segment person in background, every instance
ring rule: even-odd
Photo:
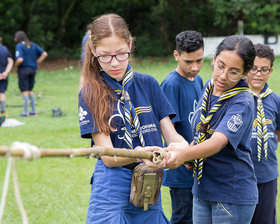
[[[83,65],[85,54],[85,47],[86,43],[89,38],[91,31],[91,24],[88,24],[86,27],[86,32],[83,37],[82,39],[82,43],[81,48],[82,49],[81,56],[81,62]]]
[[[212,62],[212,66],[213,74],[211,79],[207,81],[202,92],[203,94],[199,101],[194,115],[192,121],[192,125],[194,137],[192,142],[189,147],[178,144],[171,144],[165,149],[168,153],[164,160],[160,164],[146,163],[150,166],[158,167],[175,168],[181,165],[186,161],[194,161],[194,183],[192,191],[193,195],[193,223],[198,224],[206,224],[210,223],[217,224],[223,223],[232,224],[240,223],[247,224],[251,222],[258,199],[257,179],[255,175],[253,163],[251,159],[251,135],[254,116],[254,103],[245,78],[253,66],[256,53],[253,43],[245,36],[241,35],[234,35],[225,38],[218,46]],[[159,147],[147,147],[146,150],[159,150]]]
[[[2,44],[2,39],[0,36],[0,114],[0,128],[1,126],[5,120],[6,116],[5,112],[6,104],[6,98],[5,91],[7,90],[8,82],[8,75],[11,70],[12,70],[13,66],[13,62],[12,56],[7,47]]]
[[[24,117],[28,117],[30,115],[37,116],[36,107],[35,97],[33,91],[32,91],[34,86],[37,67],[37,64],[42,62],[47,56],[47,52],[43,50],[40,46],[35,43],[31,42],[28,37],[24,31],[18,31],[15,33],[14,40],[16,44],[15,57],[16,61],[14,66],[17,68],[18,78],[18,83],[20,91],[21,91],[24,104],[23,103],[24,108],[20,116]],[[30,100],[31,106],[31,110],[29,114],[28,107],[28,100]]]
[[[192,135],[191,120],[203,87],[203,83],[202,78],[198,75],[203,63],[204,45],[202,33],[192,30],[188,30],[178,34],[176,37],[176,50],[174,50],[174,55],[175,59],[178,63],[177,68],[168,75],[162,83],[161,87],[176,113],[176,117],[172,118],[172,123],[173,123],[177,132],[184,137],[187,142],[192,142]],[[192,220],[193,194],[192,196],[193,174],[192,170],[188,170],[184,165],[182,165],[176,169],[169,169],[164,171],[163,185],[170,187],[170,193],[172,204],[172,211],[171,224],[191,224]]]
[[[255,106],[254,121],[252,131],[251,143],[252,153],[251,157],[253,161],[258,184],[258,189],[259,201],[256,207],[251,224],[276,224],[276,203],[277,189],[278,167],[277,156],[276,152],[280,138],[280,96],[272,91],[267,84],[268,79],[270,78],[273,71],[273,64],[275,59],[273,50],[269,46],[262,44],[255,44],[256,56],[253,67],[248,74],[247,80],[250,90],[252,90],[254,96]]]
[[[88,40],[90,36],[91,32],[91,24],[88,24],[86,27],[86,32],[83,37],[82,41],[81,50],[82,48],[81,57],[81,65],[83,66],[84,59],[85,55],[85,47]],[[80,77],[80,81],[79,79],[80,84],[80,88],[81,88],[83,81],[83,77],[81,73]]]
[[[129,62],[132,46],[132,38],[127,25],[123,18],[115,14],[106,14],[95,19],[92,24],[91,37],[87,42],[82,74],[83,78],[82,86],[79,96],[79,120],[81,137],[92,139],[95,145],[108,147],[123,148],[134,150],[138,147],[157,145],[162,147],[162,135],[168,145],[172,142],[182,142],[188,145],[184,138],[178,134],[172,124],[170,117],[174,117],[174,112],[158,83],[152,76],[134,72]],[[157,203],[145,211],[129,202],[130,189],[134,167],[139,164],[136,159],[102,156],[96,163],[91,181],[92,186],[87,217],[87,223],[102,224],[161,224],[170,223],[163,213],[160,196]]]

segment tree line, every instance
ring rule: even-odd
[[[73,59],[78,59],[80,54],[81,40],[84,33],[86,25],[92,21],[96,16],[107,13],[116,13],[122,16],[127,21],[132,34],[135,38],[136,51],[134,52],[139,56],[162,56],[169,55],[172,51],[174,47],[174,39],[176,34],[184,30],[191,29],[199,31],[205,36],[222,36],[235,34],[238,32],[237,25],[241,20],[244,25],[244,30],[245,34],[276,34],[280,33],[280,5],[279,0],[168,0],[58,0],[54,1],[44,0],[1,0],[0,5],[0,35],[3,39],[3,42],[13,53],[15,45],[13,40],[14,34],[17,30],[25,30],[31,40],[37,43],[49,52],[50,58],[61,57],[65,57]]]

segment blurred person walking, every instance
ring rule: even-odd
[[[7,90],[8,82],[8,75],[9,73],[12,69],[14,61],[13,60],[12,56],[7,47],[2,44],[2,38],[0,38],[0,114],[0,127],[5,120],[6,116],[5,112],[6,104],[6,98],[5,91]]]
[[[18,78],[18,85],[20,90],[22,94],[22,98],[24,103],[23,106],[23,111],[19,116],[28,117],[29,115],[33,116],[37,116],[35,97],[33,91],[32,92],[35,82],[35,77],[37,68],[37,64],[41,63],[48,56],[47,52],[43,50],[40,46],[35,43],[30,41],[28,37],[24,31],[16,31],[14,38],[15,43],[16,41],[15,57],[16,61],[14,66],[17,68]],[[31,112],[28,111],[28,103],[29,99],[31,104]]]

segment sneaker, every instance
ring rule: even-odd
[[[37,112],[30,112],[29,115],[32,116],[38,116]]]
[[[5,120],[5,115],[2,115],[0,118],[0,127],[1,127]]]
[[[26,113],[21,113],[20,116],[23,117],[29,117],[29,113],[25,114]]]

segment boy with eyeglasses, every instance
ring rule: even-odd
[[[251,222],[253,224],[263,224],[267,223],[272,224],[276,224],[276,202],[277,188],[278,166],[276,151],[280,137],[280,96],[272,91],[268,86],[267,82],[270,77],[273,70],[272,66],[275,58],[273,50],[268,46],[261,44],[255,44],[256,56],[253,67],[248,74],[247,79],[250,88],[254,96],[255,106],[255,118],[253,123],[251,143],[252,152],[251,157],[254,164],[255,172],[258,181],[259,201],[256,207],[253,218]]]

